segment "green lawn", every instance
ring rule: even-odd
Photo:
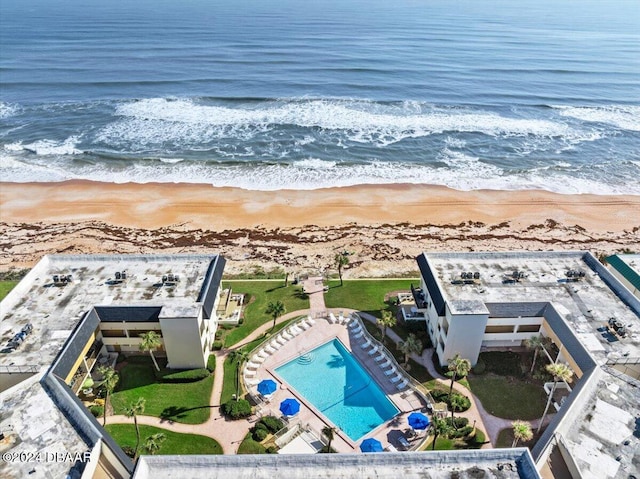
[[[6,281],[0,281],[0,301],[17,285],[19,281],[8,280]]]
[[[182,434],[163,429],[145,425],[141,425],[140,429],[141,445],[143,445],[146,438],[154,434],[159,433],[165,434],[166,439],[157,454],[163,455],[216,454],[223,454],[222,448],[218,442],[213,439],[206,436],[191,434]],[[135,447],[136,437],[135,426],[130,424],[111,424],[106,426],[106,429],[116,442],[122,447]],[[147,454],[143,449],[141,454]]]
[[[233,395],[236,394],[236,379],[237,361],[232,361],[227,357],[223,365],[223,372],[224,372],[222,393],[221,393],[220,404],[223,404],[231,400]],[[239,372],[242,374],[242,371]]]
[[[395,311],[388,302],[385,302],[385,295],[391,292],[401,290],[409,290],[412,282],[415,284],[420,281],[418,279],[388,280],[381,279],[379,280],[345,280],[343,286],[340,286],[340,281],[329,280],[329,290],[325,294],[325,303],[328,308],[338,308],[343,307],[365,312],[377,317],[381,317],[382,310],[387,310]]]
[[[150,358],[146,356],[135,356],[127,359],[128,363],[120,372],[120,380],[115,393],[111,395],[110,400],[115,414],[123,414],[126,407],[133,403],[140,397],[144,397],[146,401],[144,415],[162,417],[179,422],[191,424],[203,423],[209,418],[210,412],[209,402],[213,385],[213,375],[199,381],[188,383],[158,383],[155,377],[152,363]]]
[[[237,454],[266,454],[266,448],[260,443],[254,440],[251,433],[248,433],[240,445],[238,449]]]
[[[309,308],[308,296],[302,292],[302,287],[298,285],[284,287],[284,281],[239,281],[227,282],[223,281],[223,288],[231,287],[234,293],[242,293],[250,295],[249,304],[245,306],[243,323],[238,327],[227,331],[224,337],[224,343],[226,347],[232,346],[249,335],[260,326],[273,320],[265,311],[269,302],[282,301],[285,306],[287,313]]]
[[[479,399],[486,410],[495,416],[510,419],[532,420],[542,416],[546,402],[546,396],[540,384],[528,382],[511,376],[497,376],[493,374],[486,374],[481,376],[471,375],[467,377],[472,391]]]

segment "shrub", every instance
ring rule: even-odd
[[[283,421],[278,418],[274,416],[265,416],[260,420],[259,424],[263,424],[266,428],[266,429],[272,433],[275,433],[284,427]]]
[[[208,369],[204,368],[185,370],[176,370],[163,368],[159,371],[155,371],[156,378],[163,382],[170,383],[185,383],[198,381],[206,378],[211,374]]]
[[[212,373],[215,371],[216,361],[216,356],[212,354],[210,355],[209,356],[207,362],[207,370]]]
[[[273,446],[273,445],[266,448],[266,453],[269,454],[273,454],[277,453],[278,449],[277,446]]]
[[[224,342],[221,340],[215,340],[213,344],[213,350],[221,350],[223,346]]]
[[[92,405],[91,405],[89,409],[93,416],[97,418],[103,416],[104,412],[104,407],[96,404]]]
[[[435,389],[430,392],[435,401],[440,402],[445,402],[450,409],[451,407],[449,399],[449,394],[448,390]],[[452,398],[457,397],[462,398],[461,407],[456,407],[453,409],[457,412],[461,412],[465,411],[469,409],[471,405],[471,401],[468,397],[455,391],[452,394]]]
[[[133,447],[129,446],[122,446],[122,448],[126,455],[132,458],[134,457],[135,452]]]
[[[224,414],[232,419],[238,419],[245,418],[251,415],[251,405],[247,400],[241,399],[237,401],[233,399],[222,405],[222,410]]]
[[[253,434],[252,436],[255,441],[260,442],[264,440],[269,434],[269,433],[265,428],[261,428],[257,427],[255,428],[254,429]]]
[[[454,392],[452,396],[455,396],[461,398],[461,406],[453,408],[457,412],[461,412],[465,411],[469,409],[471,405],[471,403],[470,399],[466,396],[459,393]]]
[[[483,359],[478,359],[476,365],[472,368],[472,372],[477,375],[481,375],[485,373],[486,371],[486,364]]]

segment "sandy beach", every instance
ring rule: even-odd
[[[96,253],[207,252],[224,254],[229,261],[227,271],[231,273],[250,270],[257,264],[267,268],[281,266],[292,272],[328,269],[337,251],[354,252],[345,276],[391,276],[416,270],[414,257],[423,251],[540,250],[576,249],[609,254],[626,248],[640,250],[640,196],[563,195],[541,191],[458,191],[444,187],[417,185],[370,185],[312,190],[253,191],[192,184],[122,184],[70,181],[61,183],[0,183],[0,226],[1,238],[0,270],[30,266],[46,253]]]

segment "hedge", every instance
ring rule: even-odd
[[[176,371],[176,370],[163,368],[159,371],[155,371],[155,375],[158,380],[168,383],[184,383],[195,382],[206,378],[212,373],[206,368],[202,368]]]
[[[252,412],[250,403],[246,400],[243,399],[237,400],[232,399],[222,405],[222,411],[225,415],[230,417],[232,419],[238,419],[245,418],[251,415]]]

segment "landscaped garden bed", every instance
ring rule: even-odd
[[[146,438],[155,434],[162,433],[167,437],[156,454],[167,455],[210,454],[223,454],[222,448],[218,442],[213,439],[206,436],[191,434],[183,434],[174,432],[166,429],[158,428],[152,426],[140,425],[141,448],[143,446]],[[133,449],[136,444],[136,431],[134,425],[130,424],[109,424],[105,428],[118,444],[124,449]],[[141,452],[146,454],[143,448]]]

